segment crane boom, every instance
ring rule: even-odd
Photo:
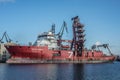
[[[4,37],[6,41],[7,42],[11,42],[12,41],[9,37],[7,33],[8,32],[4,32],[2,38],[1,37],[0,41],[2,44]]]
[[[58,37],[58,41],[59,39],[58,45],[61,46],[61,40],[65,29],[68,34],[67,24],[64,20],[61,28],[58,34],[56,34]]]
[[[57,34],[60,40],[62,38],[64,30],[66,30],[67,34],[68,32],[67,28],[67,24],[64,20],[63,23],[63,24],[61,28],[59,33]]]
[[[109,47],[108,48],[108,44],[103,44],[99,45],[94,45],[90,48],[94,49],[97,48],[99,49],[99,47],[103,47],[108,49],[110,55],[113,55]]]

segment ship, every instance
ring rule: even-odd
[[[49,31],[45,32],[42,33],[37,36],[37,39],[34,44],[26,45],[22,45],[18,44],[14,45],[5,45],[6,49],[7,49],[11,56],[11,58],[7,60],[7,63],[15,64],[20,63],[98,63],[109,62],[113,62],[115,60],[115,56],[113,55],[108,47],[108,44],[93,45],[91,49],[87,49],[84,44],[86,40],[85,41],[85,36],[84,31],[85,33],[84,26],[80,21],[78,16],[76,16],[71,19],[73,23],[72,24],[72,30],[73,36],[71,40],[68,40],[62,39],[62,36],[65,30],[68,31],[66,26],[67,26],[66,22],[64,21],[62,26],[60,32],[56,34],[55,31],[55,24],[53,24],[51,29]],[[105,55],[103,51],[98,48],[102,47],[107,48],[110,53],[110,55]]]

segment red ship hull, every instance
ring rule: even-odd
[[[67,50],[49,50],[47,46],[21,46],[16,45],[12,46],[5,46],[11,55],[11,59],[8,60],[7,63],[98,63],[105,62],[114,61],[115,59],[115,57],[113,56],[105,56],[102,51],[94,51],[94,55],[92,51],[87,51],[87,53],[88,52],[86,56],[86,52],[85,50],[84,52],[83,50],[82,56],[79,56],[75,57],[73,53],[73,51]]]

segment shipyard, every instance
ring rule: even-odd
[[[120,30],[120,0],[0,0],[0,80],[119,80],[120,78],[120,36],[119,38]]]

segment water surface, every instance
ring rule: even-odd
[[[120,62],[113,62],[115,63],[110,63],[94,64],[18,64],[20,65],[16,64],[12,65],[13,64],[6,64],[0,63],[0,80],[119,80],[120,78]]]

